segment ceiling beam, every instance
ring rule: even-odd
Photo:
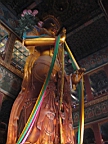
[[[26,8],[28,9],[34,9],[38,4],[42,2],[42,0],[35,0],[35,2],[34,2],[30,5]]]
[[[67,34],[67,37],[69,37],[75,33],[79,31],[85,27],[91,24],[99,19],[104,16],[104,13],[102,13],[98,15],[92,19],[88,21],[82,25],[72,31]]]

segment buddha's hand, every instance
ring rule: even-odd
[[[62,31],[65,35],[66,33],[66,29],[64,28],[63,27]]]
[[[67,29],[63,28],[61,34],[61,39],[60,37],[61,42],[63,42],[64,44],[66,37],[66,30]]]
[[[75,73],[73,73],[71,78],[72,82],[72,84],[75,90],[77,84],[79,83],[83,75],[86,70],[85,68],[80,68],[80,69],[75,71]]]

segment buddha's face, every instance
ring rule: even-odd
[[[55,36],[57,33],[57,28],[55,24],[51,23],[50,22],[50,26],[48,30],[50,32]]]
[[[45,20],[47,21],[44,21],[43,27],[47,29],[51,34],[56,35],[57,33],[57,26],[53,20],[49,19]]]

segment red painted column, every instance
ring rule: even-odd
[[[104,68],[105,71],[108,78],[108,65],[105,65]]]
[[[85,87],[87,95],[87,102],[91,101],[92,99],[93,101],[93,94],[92,93],[90,84],[88,75],[86,75],[88,74],[84,75]]]
[[[102,138],[99,127],[98,123],[94,123],[93,125],[92,123],[92,128],[94,133],[96,144],[102,144]]]

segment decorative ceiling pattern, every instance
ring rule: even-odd
[[[48,15],[52,15],[56,18],[57,18],[61,25],[61,28],[65,27],[67,31],[67,38],[66,40],[69,46],[75,57],[78,62],[84,58],[108,46],[108,21],[107,21],[99,3],[99,0],[64,0],[60,1],[56,0],[21,0],[23,1],[15,0],[1,0],[2,3],[12,11],[14,15],[18,17],[24,9],[32,9],[32,10],[36,9],[39,11],[38,16],[41,20],[42,19]]]
[[[70,48],[74,55],[77,61],[79,61],[84,58],[93,53],[108,46],[108,22],[105,17],[105,15],[102,10],[99,4],[99,1],[97,0],[82,0],[84,1],[78,0],[65,0],[61,1],[55,0],[43,0],[42,3],[41,3],[34,8],[35,10],[35,8],[39,10],[39,17],[42,18],[49,14],[55,16],[59,21],[61,25],[61,27],[65,27],[67,31],[67,39],[66,39]]]
[[[90,25],[86,26],[78,31],[77,30],[70,35],[67,39],[67,41],[73,53],[78,61],[85,57],[87,57],[87,56],[108,46],[108,23],[103,15],[102,17],[98,19],[94,22],[93,21]]]
[[[12,11],[14,15],[17,15],[21,13],[23,9],[27,7],[33,2],[35,1],[33,0],[1,0],[1,1],[4,5],[10,9],[10,11]]]
[[[91,18],[95,16],[100,13],[101,13],[101,10],[98,4],[97,0],[82,0],[84,1],[76,0],[64,0],[60,1],[56,0],[43,0],[42,3],[41,3],[35,7],[35,8],[39,10],[39,17],[42,18],[49,14],[54,16],[60,21],[61,25],[62,26],[66,27],[66,28],[68,32],[72,30],[73,28],[77,27],[85,22]]]
[[[56,0],[20,0],[22,1],[16,0],[1,0],[2,3],[12,11],[14,15],[18,16],[25,8],[30,8],[39,10],[39,14],[38,14],[41,20],[42,19],[47,15],[49,15],[49,14],[54,16],[60,21],[61,25],[62,26],[66,27],[66,28],[68,32],[75,28],[79,26],[88,20],[92,18],[98,14],[102,12],[101,11],[100,7],[98,3],[98,0],[82,0],[84,1],[78,0],[64,0],[60,1]],[[32,5],[34,6],[31,6]]]

